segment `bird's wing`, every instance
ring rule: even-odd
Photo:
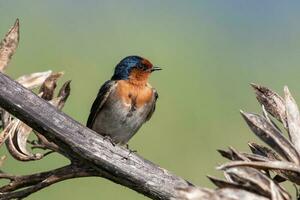
[[[146,118],[146,121],[150,120],[150,119],[152,116],[155,110],[156,106],[156,102],[158,98],[158,94],[156,90],[154,88],[153,90],[154,94],[154,98],[153,102],[151,106],[152,106],[149,113],[148,114]]]
[[[113,89],[116,87],[117,83],[116,81],[109,80],[104,83],[100,89],[94,102],[91,108],[89,117],[87,122],[87,126],[88,128],[92,128],[94,121],[98,113],[99,113],[107,99]]]

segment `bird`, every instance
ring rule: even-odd
[[[157,91],[147,82],[152,72],[161,70],[161,68],[152,64],[149,60],[140,56],[132,55],[134,56],[128,56],[122,59],[116,66],[113,74],[110,80],[107,81],[101,86],[96,98],[93,103],[90,112],[87,122],[87,127],[93,130],[108,139],[114,144],[123,145],[128,145],[128,142],[142,126],[146,122],[151,118],[155,110],[158,97]]]

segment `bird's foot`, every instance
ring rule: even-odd
[[[105,140],[109,141],[112,145],[113,146],[117,145],[113,142],[113,141],[111,137],[107,135],[106,134],[103,138],[103,140]]]
[[[126,144],[126,148],[129,150],[129,154],[134,153],[138,152],[136,151],[138,150],[132,150],[130,149],[128,144]]]
[[[130,149],[128,144],[126,144],[126,150],[127,148],[129,152],[127,156],[122,159],[127,160],[128,160],[130,155],[133,153],[136,153],[138,151],[136,150],[132,150]]]

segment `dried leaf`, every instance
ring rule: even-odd
[[[226,164],[225,164],[217,168],[219,169],[223,169],[228,167],[244,166],[248,166],[259,169],[265,169],[277,171],[282,172],[278,175],[282,175],[284,177],[297,184],[300,185],[300,168],[296,165],[292,163],[288,162],[280,161],[258,162],[249,162],[233,161],[233,162]]]
[[[65,82],[61,88],[58,94],[58,98],[60,98],[60,100],[57,105],[57,108],[60,110],[64,107],[65,103],[67,100],[70,94],[71,89],[70,85],[71,81],[70,79],[69,81]]]
[[[12,129],[12,124],[9,124],[9,125],[5,127],[3,131],[1,132],[0,137],[0,148],[4,142],[5,142],[9,135],[10,131],[11,127]]]
[[[185,188],[177,188],[177,192],[180,197],[179,199],[177,198],[171,198],[171,200],[200,200],[204,199],[215,200],[219,200],[219,196],[218,198],[214,193],[214,191],[206,188],[194,187],[189,187]],[[226,200],[225,198],[224,200]]]
[[[25,87],[29,89],[33,89],[38,87],[42,85],[47,78],[51,75],[52,71],[50,69],[49,71],[33,73],[28,75],[24,75],[20,77],[16,80],[18,82]]]
[[[255,162],[251,161],[252,162],[242,161],[232,161],[232,162],[224,164],[218,167],[217,169],[222,170],[226,170],[224,169],[240,166],[244,166],[253,167],[259,169],[264,169],[279,170],[283,170],[295,172],[300,174],[300,170],[299,166],[295,164],[290,162],[280,161],[259,162]]]
[[[208,176],[209,179],[218,187],[222,189],[227,188],[229,188],[241,190],[252,192],[266,197],[270,197],[271,196],[269,191],[265,192],[261,191],[260,188],[254,188],[249,186],[251,185],[244,184],[233,182],[226,181],[221,179],[219,179],[215,177]]]
[[[213,184],[220,188],[234,188],[241,189],[249,191],[249,188],[248,188],[241,184],[230,181],[220,179],[215,177],[209,176],[207,176]]]
[[[280,183],[286,181],[287,179],[280,175],[275,175],[273,179],[275,182]]]
[[[222,156],[231,160],[242,160],[249,161],[249,160],[244,154],[239,152],[235,149],[233,147],[229,147],[229,150],[228,151],[222,150],[217,150]]]
[[[284,88],[285,98],[285,103],[287,119],[289,134],[291,142],[293,143],[298,152],[300,152],[300,115],[298,107],[294,99],[289,91],[288,87],[285,86]]]
[[[284,127],[287,128],[286,120],[286,116],[284,100],[276,93],[266,87],[254,84],[253,82],[251,85],[254,88],[256,95],[257,100],[261,103],[270,114],[278,120],[283,123]]]
[[[259,145],[255,143],[248,143],[249,146],[252,152],[256,154],[262,155],[266,157],[268,157],[269,160],[265,160],[264,162],[275,161],[281,161],[280,157],[272,150],[268,148],[261,145]],[[299,178],[299,174],[290,171],[282,170],[274,170],[277,174],[295,183],[299,184],[300,182]],[[257,160],[252,160],[255,161]],[[257,161],[259,161],[258,159]]]
[[[0,44],[0,72],[4,72],[5,69],[9,63],[18,46],[19,40],[19,20],[17,19],[14,25],[8,32],[3,39]]]
[[[268,198],[262,196],[255,193],[249,192],[241,189],[231,188],[222,188],[216,190],[216,196],[218,196],[218,200],[222,199],[223,200],[260,200],[267,200]],[[198,200],[200,200],[199,198]]]
[[[241,153],[250,160],[253,161],[257,161],[266,162],[270,161],[270,159],[266,157],[261,156],[261,155],[246,153]]]
[[[280,200],[291,199],[291,197],[287,198],[284,198],[283,194],[281,193],[280,192],[275,185],[275,184],[272,180],[270,183],[271,199],[274,200]]]
[[[253,142],[249,142],[248,145],[253,153],[259,155],[266,157],[270,160],[281,160],[280,156],[276,154],[277,153],[272,150],[264,146],[257,144]]]
[[[59,72],[57,73],[52,73],[44,82],[40,89],[40,92],[42,92],[42,98],[46,100],[51,100],[53,98],[54,92],[55,89],[57,85],[56,83],[59,78],[64,74],[63,72]]]
[[[221,154],[221,156],[230,160],[238,160],[238,159],[234,157],[233,153],[229,150],[225,150],[220,149],[216,150]]]
[[[17,129],[15,134],[14,135],[14,141],[15,145],[18,150],[25,155],[32,157],[34,155],[28,151],[26,147],[27,145],[28,138],[31,132],[32,132],[32,128],[25,124],[26,123],[21,122],[20,123]],[[36,157],[35,155],[34,157]]]
[[[232,151],[236,158],[237,157],[239,160],[250,161],[248,158],[241,153],[237,151],[237,150],[232,147],[229,147],[229,150]]]
[[[32,129],[19,120],[18,119],[15,119],[9,123],[12,124],[10,129],[9,130],[9,135],[7,140],[6,141],[6,145],[8,150],[13,157],[18,160],[23,161],[40,160],[43,156],[43,155],[39,153],[33,154],[27,151],[26,149],[26,145],[27,139]]]
[[[273,184],[273,180],[268,177],[264,174],[258,170],[248,167],[232,167],[234,168],[230,168],[226,169],[226,172],[231,178],[234,182],[240,185],[243,185],[249,191],[256,192],[264,196],[271,197],[272,193],[270,186],[272,182]],[[279,198],[282,199],[290,199],[290,197],[286,191],[282,189],[279,185],[275,184],[273,188],[272,187],[273,190],[277,190],[277,193],[284,198]]]
[[[261,139],[271,147],[279,154],[284,158],[289,161],[299,164],[300,160],[299,155],[297,151],[291,143],[272,125],[263,117],[257,114],[245,113],[241,111],[241,113],[251,130]]]
[[[0,108],[0,118],[1,116],[0,121],[1,123],[0,128],[4,129],[8,124],[9,123],[11,119],[11,115],[6,111],[4,109]]]
[[[247,159],[247,160],[258,161],[262,161],[266,162],[270,160],[266,157],[260,155],[247,153],[243,152],[239,153],[244,157],[248,158]],[[243,160],[241,159],[234,154],[236,153],[234,153],[230,150],[217,150],[222,156],[228,159],[233,161],[234,160]]]
[[[280,128],[278,127],[274,121],[270,118],[269,117],[269,116],[263,104],[262,106],[263,116],[265,117],[267,121],[271,124],[280,132],[281,132]]]
[[[234,188],[222,188],[214,190],[206,189],[208,188],[193,187],[189,187],[187,188],[178,188],[177,190],[179,198],[176,198],[176,200],[201,200],[207,199],[212,200],[242,200],[240,199],[247,200],[267,200],[268,198],[261,196],[257,194],[240,189]],[[171,198],[171,200],[175,200],[174,198]]]

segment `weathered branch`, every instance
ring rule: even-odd
[[[176,176],[152,163],[135,154],[130,154],[128,149],[118,146],[114,146],[109,142],[104,140],[100,135],[80,124],[50,104],[2,73],[0,75],[0,106],[42,134],[51,141],[53,141],[66,151],[62,152],[72,160],[78,160],[89,165],[94,167],[99,173],[115,182],[123,185],[154,199],[164,199],[179,198],[178,193],[178,188],[185,188],[190,186],[191,184],[181,178]]]
[[[23,176],[19,176],[4,174],[0,174],[0,178],[8,179],[11,181],[10,184],[0,187],[1,197],[2,200],[6,200],[12,199],[23,198],[35,192],[51,185],[55,183],[69,179],[81,177],[100,176],[99,172],[98,172],[91,168],[87,168],[83,166],[80,167],[73,164],[53,170],[45,172],[28,175]],[[17,190],[21,188],[25,188],[26,189]]]

